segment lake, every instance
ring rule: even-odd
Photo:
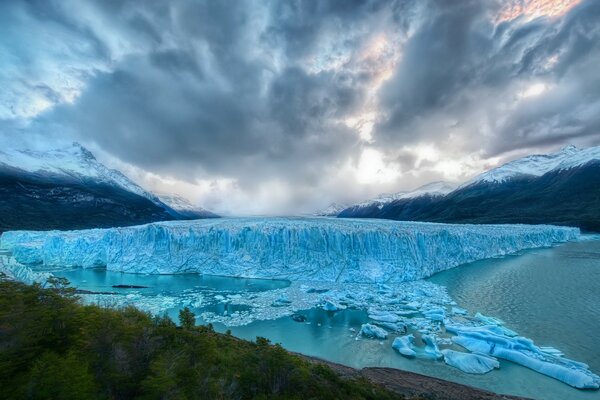
[[[596,345],[600,324],[600,240],[584,240],[549,248],[526,251],[521,254],[476,262],[439,273],[428,279],[430,283],[446,287],[449,295],[461,308],[502,319],[507,327],[543,346],[553,346],[564,352],[566,357],[589,364],[593,372],[600,373],[600,351]],[[356,367],[383,366],[399,368],[455,381],[503,393],[521,395],[539,399],[600,399],[600,392],[573,389],[565,384],[515,364],[500,360],[501,368],[484,375],[469,375],[437,361],[404,358],[390,347],[395,335],[391,334],[386,340],[367,340],[356,337],[361,325],[369,321],[367,311],[358,309],[347,309],[334,312],[315,307],[296,312],[301,318],[267,316],[244,325],[228,326],[218,322],[213,324],[218,331],[231,330],[235,336],[252,340],[260,335],[281,344],[287,349]],[[67,271],[54,271],[55,275],[67,277],[78,288],[101,292],[114,292],[113,298],[129,297],[134,302],[144,303],[150,311],[165,313],[174,318],[181,307],[188,306],[200,317],[197,321],[204,323],[202,315],[228,315],[249,310],[248,306],[233,304],[238,296],[260,299],[260,293],[284,291],[291,283],[283,281],[244,279],[194,275],[139,275],[78,269]],[[112,285],[141,285],[149,288],[119,289]]]

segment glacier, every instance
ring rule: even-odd
[[[477,260],[511,254],[522,250],[548,246],[579,238],[579,229],[542,225],[460,225],[380,220],[359,220],[327,218],[272,217],[268,218],[233,218],[210,220],[158,222],[134,227],[72,231],[29,232],[23,231],[4,232],[0,240],[0,249],[10,252],[16,261],[24,265],[41,265],[48,268],[57,267],[64,268],[75,267],[88,268],[103,267],[111,271],[152,274],[196,273],[234,277],[364,283],[393,283],[416,280],[428,277],[440,271]]]

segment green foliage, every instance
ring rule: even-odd
[[[196,318],[194,313],[187,307],[186,307],[179,312],[179,321],[181,326],[185,329],[191,329],[195,327],[195,322]]]
[[[0,386],[3,399],[200,399],[208,398],[225,399],[391,399],[400,397],[362,380],[342,379],[326,366],[310,363],[285,351],[280,345],[272,345],[266,338],[257,338],[256,343],[241,340],[229,335],[215,333],[211,326],[194,326],[196,316],[187,308],[180,313],[181,330],[167,316],[153,317],[132,307],[117,310],[81,305],[71,293],[66,282],[54,282],[49,289],[0,280]]]

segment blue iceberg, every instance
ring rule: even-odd
[[[522,337],[505,335],[494,326],[473,327],[451,326],[446,326],[446,330],[458,335],[452,338],[453,342],[472,352],[483,354],[507,360],[516,363],[580,389],[600,389],[600,377],[590,371],[588,365],[562,357],[555,351],[544,350],[536,345],[529,339]]]
[[[484,374],[500,366],[499,362],[494,358],[481,354],[477,354],[460,352],[449,349],[445,349],[441,351],[444,357],[445,363],[459,369],[464,372],[472,374]]]

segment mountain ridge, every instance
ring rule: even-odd
[[[0,231],[20,229],[35,229],[39,230],[64,229],[101,228],[134,225],[157,221],[199,218],[206,217],[199,214],[180,213],[165,203],[154,194],[144,189],[117,170],[108,168],[98,161],[90,151],[75,141],[71,145],[47,150],[9,149],[0,150]]]
[[[378,207],[372,205],[359,209],[350,207],[337,215],[343,218],[377,218],[452,223],[517,223],[566,225],[579,227],[585,231],[600,232],[600,146],[580,150],[574,146],[568,146],[559,151],[545,155],[532,155],[515,160],[481,174],[447,194],[436,198],[421,197],[409,201],[395,200]]]

